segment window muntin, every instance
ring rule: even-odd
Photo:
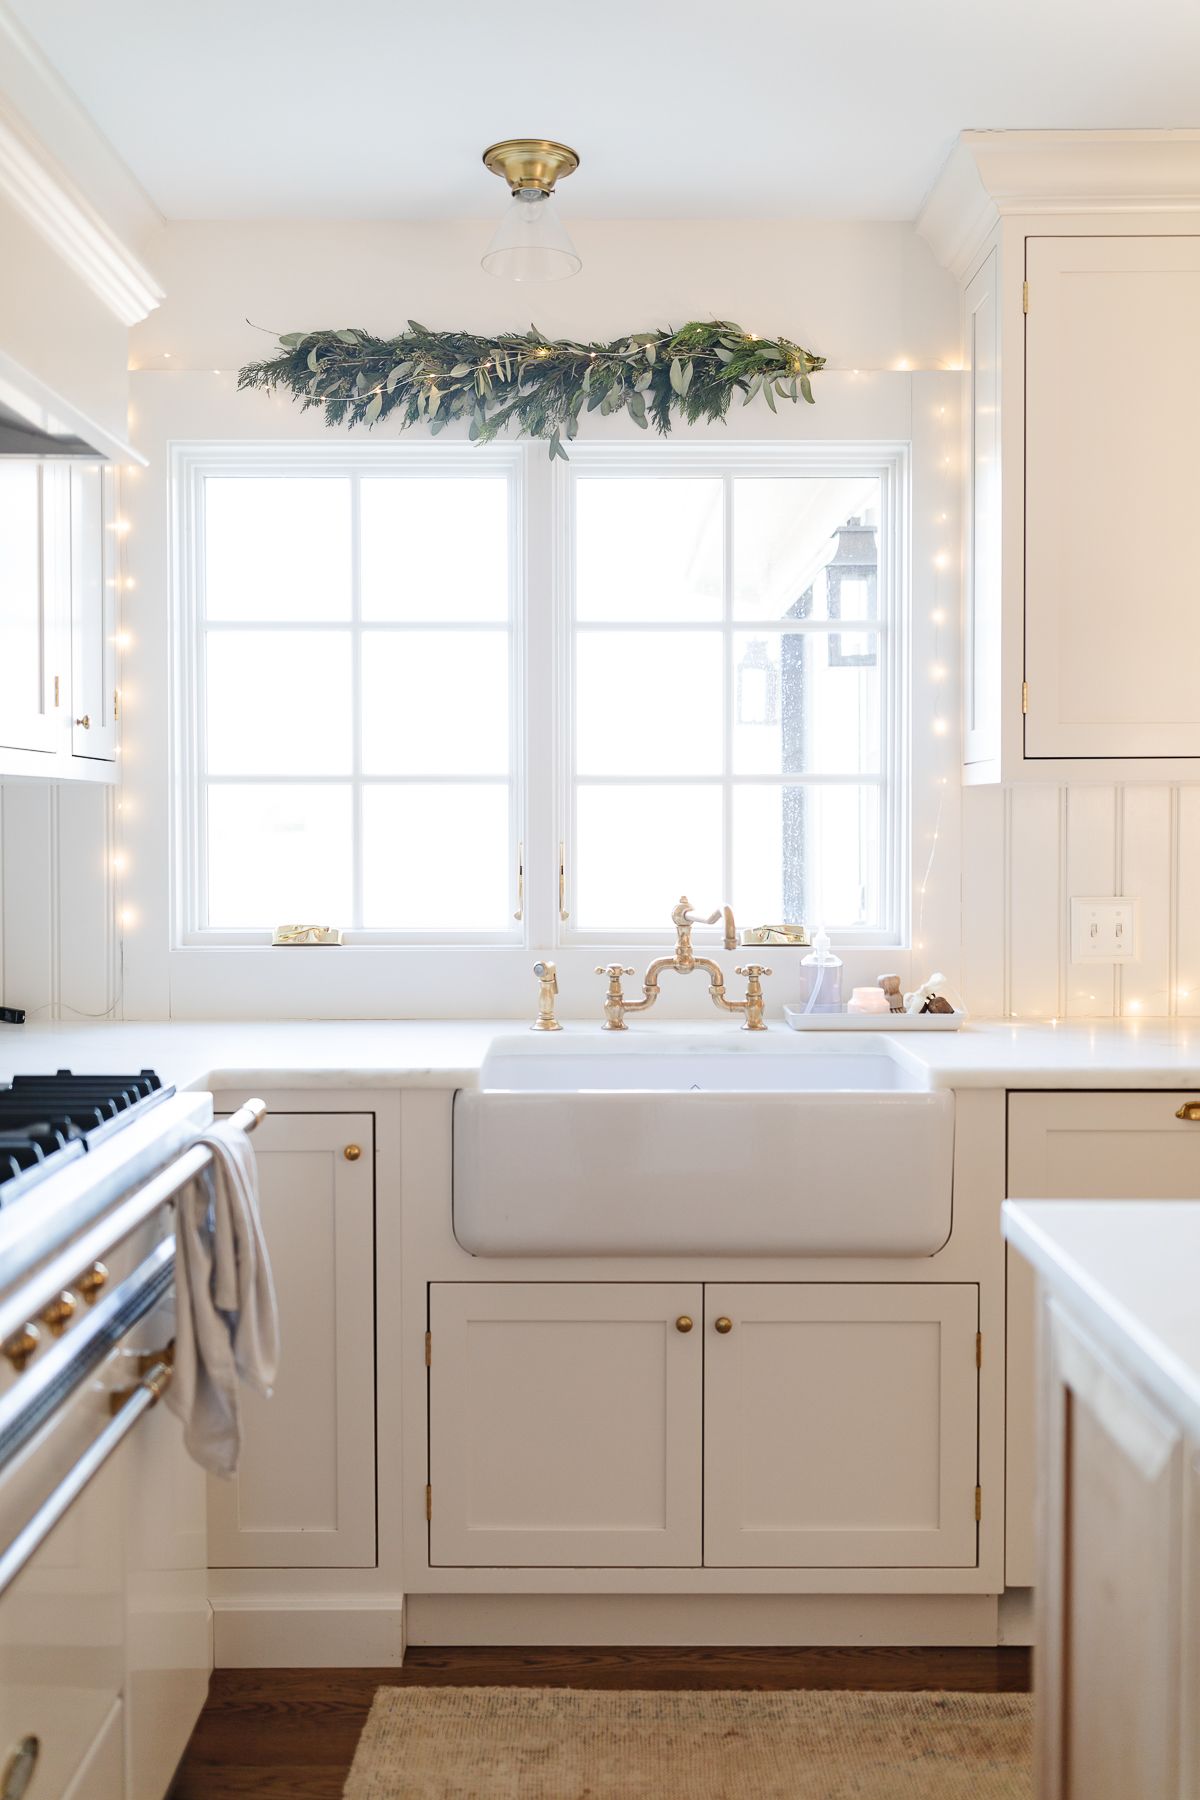
[[[589,456],[575,447],[569,485],[568,690],[575,694],[575,719],[563,722],[574,903],[566,938],[648,937],[680,890],[705,907],[729,896],[743,922],[820,921],[857,942],[896,941],[900,930],[898,839],[902,809],[898,643],[892,628],[899,590],[898,471],[895,461],[866,453],[832,470],[740,468],[735,454],[719,472],[709,451],[689,473],[686,455]],[[655,517],[659,488],[668,495],[653,562],[665,603],[628,573]],[[635,521],[632,537],[606,557],[610,585],[599,593],[595,569],[585,567],[603,520],[610,545],[620,546],[623,510]]]
[[[185,934],[201,941],[261,942],[275,925],[299,919],[332,924],[367,941],[516,941],[512,904],[518,836],[516,647],[516,462],[476,457],[472,472],[380,467],[379,458],[343,472],[290,471],[286,451],[268,469],[198,471],[189,527],[195,549],[190,679],[192,777],[187,784],[190,855]]]
[[[300,915],[341,925],[352,942],[477,943],[659,941],[665,905],[684,889],[699,906],[730,898],[742,923],[823,916],[843,944],[902,943],[906,927],[904,645],[899,627],[906,537],[907,459],[903,446],[640,447],[575,446],[567,469],[535,465],[528,447],[365,448],[321,454],[295,445],[182,447],[179,543],[185,575],[181,812],[181,943],[263,943],[269,926]],[[304,521],[326,539],[305,557],[272,559],[262,542]],[[875,564],[827,548],[855,517],[870,536]],[[566,918],[540,897],[557,878],[559,840],[566,842]],[[209,544],[206,503],[215,490],[231,544]],[[524,838],[525,909],[516,921],[518,840]],[[527,728],[518,677],[528,654],[531,713]],[[527,571],[520,560],[527,511],[534,545]],[[254,666],[217,643],[226,638],[255,651]],[[300,595],[289,617],[281,578]],[[527,584],[530,643],[520,647]]]

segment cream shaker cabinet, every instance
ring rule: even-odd
[[[578,1566],[697,1566],[701,1560],[702,1290],[699,1284],[543,1283],[434,1283],[430,1300],[430,1561],[435,1565],[549,1567]]]
[[[120,537],[117,528],[117,476],[111,467],[86,466],[71,470],[71,540],[72,756],[110,762],[115,759],[119,705],[117,678],[117,643]]]
[[[56,781],[86,780],[114,782],[119,710],[118,645],[121,546],[118,511],[118,474],[112,466],[0,458],[0,776],[43,777]]]
[[[1102,236],[1027,239],[1025,561],[1026,758],[1175,758],[1200,756],[1200,572],[1180,539],[1200,488],[1200,330],[1200,236]]]
[[[1040,1367],[1045,1399],[1044,1472],[1039,1576],[1038,1733],[1038,1795],[1041,1800],[1175,1800],[1180,1796],[1182,1492],[1185,1451],[1182,1431],[1054,1301],[1048,1301]]]
[[[371,1113],[277,1113],[270,1114],[255,1132],[264,1231],[273,1268],[280,1314],[281,1362],[275,1393],[269,1401],[243,1388],[244,1443],[240,1468],[232,1481],[209,1481],[209,1565],[215,1568],[367,1568],[376,1561],[375,1470],[374,1126]]]
[[[1176,1116],[1181,1108],[1200,1100],[1200,1092],[1057,1092],[1012,1094],[1009,1100],[1007,1193],[1013,1198],[1187,1200],[1200,1196],[1200,1122]],[[1009,1586],[1030,1586],[1034,1580],[1035,1303],[1033,1276],[1026,1262],[1009,1247],[1007,1254],[1006,1526],[1006,1579]]]
[[[49,758],[60,748],[65,705],[69,705],[70,471],[63,466],[16,459],[0,459],[0,770],[6,770],[5,752],[29,752]]]
[[[976,1565],[978,1292],[972,1284],[479,1283],[433,1283],[430,1292],[430,1559],[432,1566],[869,1568]]]
[[[1200,651],[1200,575],[1182,542],[1200,482],[1200,332],[1200,235],[1162,233],[1152,215],[1140,215],[1105,232],[1081,216],[1075,230],[1049,234],[1032,218],[1006,217],[969,269],[963,291],[963,341],[967,367],[964,688],[964,763],[967,781],[1127,779],[1131,761],[1145,773],[1190,780],[1200,753],[1200,691],[1192,676]]]
[[[968,1284],[717,1284],[706,1288],[705,1427],[705,1561],[708,1566],[865,1567],[973,1566],[977,1559],[977,1288]]]

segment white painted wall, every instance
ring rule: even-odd
[[[387,335],[413,317],[429,325],[480,330],[524,328],[532,317],[546,334],[606,338],[654,324],[680,324],[691,318],[726,317],[764,334],[782,333],[826,356],[832,369],[939,368],[957,366],[959,354],[958,290],[910,225],[815,221],[582,221],[571,227],[584,262],[578,277],[526,290],[484,274],[478,264],[496,218],[438,224],[386,222],[172,222],[149,241],[145,256],[167,291],[167,300],[130,335],[133,365],[231,369],[270,352],[274,333],[316,326],[360,325]]]
[[[168,292],[167,302],[132,333],[132,363],[146,369],[229,370],[270,349],[271,338],[246,323],[247,316],[273,331],[353,323],[387,332],[409,316],[481,329],[525,323],[530,313],[547,334],[609,336],[641,325],[710,314],[735,317],[753,330],[785,332],[828,356],[833,369],[946,368],[958,359],[957,287],[907,226],[828,223],[587,222],[575,233],[586,263],[579,278],[529,295],[494,282],[476,267],[488,221],[440,224],[171,224],[146,249]],[[956,839],[962,820],[962,983],[976,1014],[1026,1017],[1200,1014],[1200,787],[959,789],[952,780],[944,794],[941,840],[930,888],[939,919],[960,878]],[[101,1014],[115,1002],[118,952],[107,933],[117,900],[105,868],[113,826],[101,794],[62,798],[11,786],[0,793],[3,918],[0,976],[8,1003]],[[1122,974],[1070,966],[1068,896],[1112,891],[1138,895],[1142,903],[1142,956]],[[148,978],[134,983],[132,1014],[166,1013],[165,959],[134,952]],[[166,757],[165,706],[155,701],[126,741],[161,769]],[[157,579],[139,585],[134,622],[165,607],[165,555],[159,554]],[[263,401],[245,397],[247,430],[262,434]],[[164,860],[155,886],[166,893],[165,852],[144,841],[135,848]],[[913,850],[918,881],[930,839],[928,824]],[[150,532],[161,552],[164,522],[160,497]],[[162,495],[161,471],[150,469],[145,488]]]

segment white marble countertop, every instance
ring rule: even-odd
[[[1003,1203],[1003,1233],[1034,1267],[1039,1277],[1100,1344],[1147,1388],[1190,1435],[1200,1442],[1200,1305],[1196,1302],[1200,1268],[1200,1201],[1013,1200]]]
[[[238,1087],[254,1081],[261,1087],[473,1086],[492,1039],[526,1031],[522,1020],[435,1021],[33,1022],[24,1026],[0,1025],[0,1081],[14,1073],[70,1066],[78,1072],[125,1072],[149,1066],[178,1087]],[[1181,1089],[1200,1091],[1200,1023],[1199,1019],[1061,1023],[973,1022],[958,1032],[894,1034],[906,1057],[922,1066],[932,1087],[1052,1089],[1060,1088]],[[866,1036],[797,1034],[774,1022],[765,1038],[751,1038],[721,1020],[702,1023],[662,1020],[632,1025],[624,1042],[672,1033],[777,1054],[821,1045],[867,1048]],[[548,1050],[568,1037],[604,1040],[595,1021],[568,1022],[562,1038],[541,1038]]]

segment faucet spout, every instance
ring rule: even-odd
[[[625,1013],[648,1011],[660,996],[659,978],[667,969],[684,975],[700,970],[708,975],[710,999],[720,1010],[745,1013],[744,1030],[766,1030],[763,1016],[764,1002],[760,977],[772,972],[755,964],[735,972],[748,978],[745,999],[736,1002],[726,997],[723,970],[712,958],[696,957],[690,937],[694,924],[714,924],[723,919],[725,948],[736,948],[737,936],[732,909],[727,906],[702,919],[692,911],[690,901],[683,895],[671,913],[677,936],[675,955],[656,958],[648,965],[642,986],[643,996],[638,1002],[625,999],[620,978],[634,971],[615,963],[595,969],[609,980],[604,1003],[604,1030],[626,1030]]]

